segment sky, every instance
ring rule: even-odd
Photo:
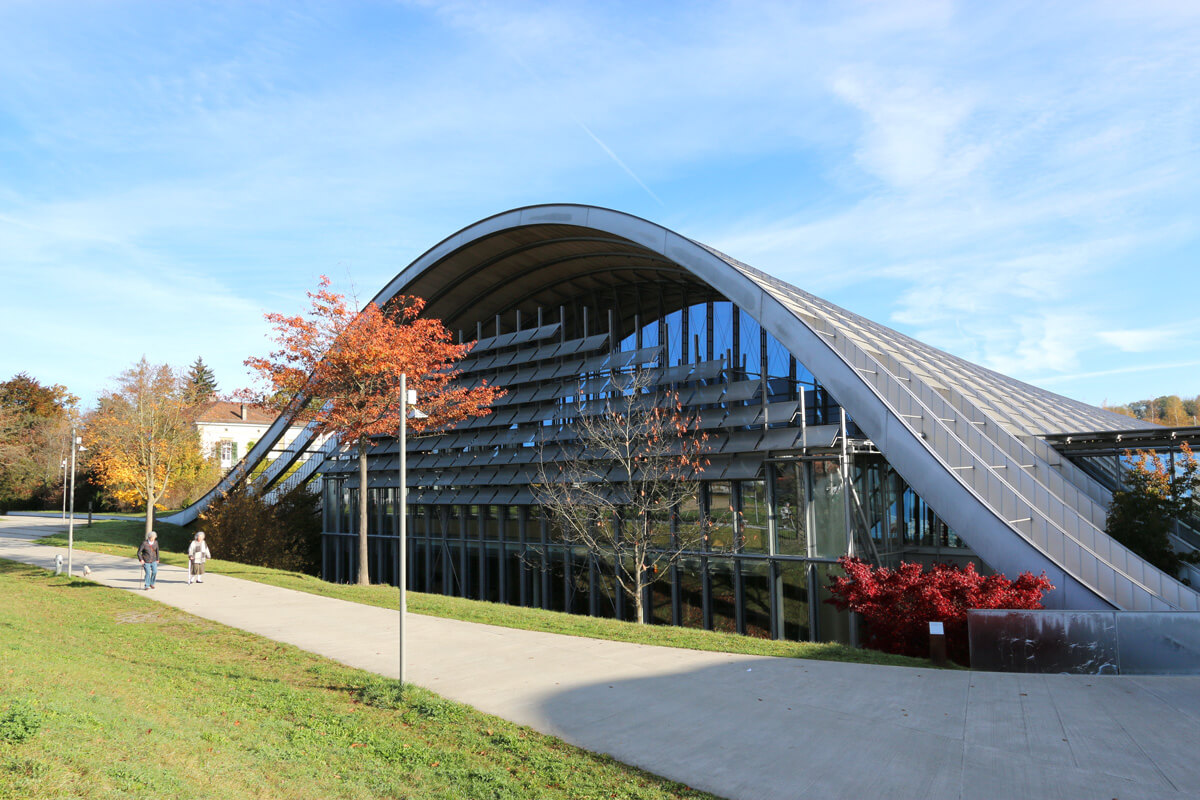
[[[140,357],[184,368],[202,356],[225,393],[251,384],[242,360],[271,350],[264,312],[301,313],[321,274],[363,302],[436,242],[484,217],[528,204],[568,202],[608,206],[664,225],[857,313],[987,367],[1094,405],[1200,391],[1200,2],[1116,2],[592,2],[77,2],[0,0],[0,381],[20,372],[67,387],[89,405]]]

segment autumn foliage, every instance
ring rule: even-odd
[[[211,550],[220,558],[236,562],[318,575],[321,561],[321,528],[318,496],[303,486],[296,487],[280,496],[273,504],[265,501],[261,494],[256,494],[244,484],[240,484],[210,504],[200,516],[199,526],[204,530]]]
[[[491,404],[502,392],[489,385],[470,387],[455,384],[455,364],[467,354],[472,343],[457,344],[440,320],[421,316],[426,301],[412,296],[395,296],[383,308],[372,302],[360,311],[351,308],[343,295],[329,291],[329,279],[322,276],[318,291],[309,293],[311,309],[306,317],[270,313],[264,317],[275,327],[273,338],[280,348],[264,358],[252,357],[245,361],[268,386],[263,394],[243,393],[243,397],[316,424],[319,432],[337,434],[344,444],[356,447],[363,484],[366,476],[366,455],[373,436],[395,436],[399,426],[400,403],[399,382],[402,372],[407,378],[407,388],[417,392],[419,408],[427,417],[408,420],[413,433],[454,424],[467,417],[487,415]],[[359,583],[367,583],[366,496],[359,493]]]
[[[250,358],[245,361],[268,385],[268,392],[250,398],[278,410],[296,410],[307,404],[300,417],[317,421],[322,431],[338,433],[346,443],[377,435],[395,435],[398,426],[399,375],[406,372],[409,388],[417,391],[421,410],[429,417],[408,422],[414,434],[431,427],[440,427],[471,416],[484,416],[499,393],[494,386],[470,388],[453,385],[453,365],[466,355],[472,344],[456,344],[440,320],[420,317],[426,301],[412,296],[397,296],[383,308],[372,302],[358,312],[349,307],[344,296],[328,290],[329,279],[322,275],[318,292],[308,294],[312,306],[308,317],[268,313],[264,318],[275,327],[274,338],[280,347],[265,358]]]
[[[1022,573],[1014,582],[1001,574],[983,576],[969,563],[964,569],[939,563],[926,572],[920,564],[901,562],[899,568],[873,567],[856,558],[843,557],[839,560],[846,577],[835,577],[829,587],[832,598],[826,601],[841,609],[860,613],[866,624],[865,646],[891,653],[921,657],[929,656],[929,621],[943,621],[949,657],[957,663],[968,665],[967,613],[968,609],[1040,609],[1043,595],[1053,587],[1044,574]]]
[[[144,358],[117,378],[117,389],[107,391],[100,397],[97,409],[87,419],[86,432],[91,452],[90,463],[102,484],[120,501],[143,504],[147,507],[146,529],[148,534],[152,523],[151,509],[164,497],[174,482],[203,468],[198,434],[194,426],[195,410],[188,396],[184,379],[167,365],[152,365]]]
[[[62,478],[61,462],[68,448],[70,418],[78,401],[62,385],[44,385],[26,373],[19,373],[7,381],[0,382],[0,512],[10,505],[34,507],[37,498],[57,494]]]
[[[1145,451],[1125,452],[1124,457],[1128,469],[1123,478],[1123,488],[1113,492],[1106,520],[1106,532],[1155,566],[1171,575],[1176,575],[1183,561],[1196,562],[1196,553],[1185,554],[1178,552],[1172,545],[1170,536],[1177,521],[1186,519],[1195,507],[1196,498],[1200,496],[1200,465],[1187,442],[1181,444],[1179,456],[1174,462],[1174,471],[1156,453]]]

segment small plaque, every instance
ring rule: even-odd
[[[929,631],[931,635],[944,635],[943,623],[939,621],[929,623]]]

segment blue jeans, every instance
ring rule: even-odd
[[[154,586],[156,581],[158,562],[145,562],[143,566],[145,578],[144,583],[144,588],[150,588]]]

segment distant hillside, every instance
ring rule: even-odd
[[[1107,410],[1137,419],[1172,427],[1197,425],[1197,419],[1200,414],[1200,395],[1189,399],[1184,399],[1174,395],[1132,402],[1122,405],[1102,405]]]

